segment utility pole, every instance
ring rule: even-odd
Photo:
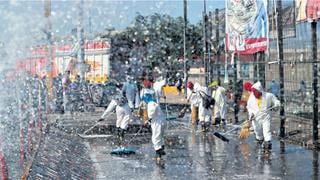
[[[213,67],[212,69],[211,53],[211,50],[213,45],[212,44],[212,30],[213,22],[212,24],[213,19],[212,12],[209,11],[208,21],[208,25],[207,29],[208,27],[207,35],[208,39],[207,37],[208,44],[207,42],[208,46],[208,78],[209,84],[211,83],[213,79],[212,78],[213,74],[212,71]]]
[[[206,0],[204,0],[204,4],[203,19],[203,57],[204,65],[205,81],[205,86],[208,86],[208,78],[207,74],[208,70],[208,63],[206,59],[207,54],[208,50],[207,35],[207,22],[208,18],[206,14]]]
[[[239,109],[237,100],[238,100],[236,96],[237,96],[237,88],[238,90],[237,83],[238,85],[237,80],[237,67],[238,53],[234,52],[232,52],[233,70],[233,76],[234,74],[233,82],[234,102],[234,122],[232,123],[237,124],[238,122],[238,109]]]
[[[216,48],[217,52],[216,63],[217,79],[218,84],[220,85],[220,64],[219,64],[220,62],[219,57],[220,59],[219,43],[219,37],[220,39],[219,34],[219,10],[217,9],[215,9],[215,13],[216,29]]]
[[[318,72],[317,61],[317,21],[315,20],[313,20],[311,24],[312,42],[312,53],[313,63],[312,61],[313,69],[313,81],[312,85],[314,97],[313,95],[313,142],[315,143],[319,139],[318,134],[318,86],[318,75],[317,70]]]
[[[185,89],[184,93],[186,98],[187,98],[187,83],[188,79],[187,64],[187,59],[186,40],[187,24],[187,0],[183,0],[184,4],[184,33],[183,37],[184,41],[183,43],[184,49],[184,84],[185,82],[184,87],[184,91]]]
[[[284,58],[283,51],[283,38],[282,19],[282,2],[281,0],[277,0],[276,10],[277,18],[276,22],[277,28],[278,34],[277,32],[278,38],[277,36],[278,42],[278,51],[279,71],[280,91],[280,104],[281,102],[280,109],[280,137],[283,138],[285,137],[285,119],[284,100],[284,77],[283,58]]]
[[[84,1],[82,0],[78,0],[77,7],[78,5],[78,13],[77,30],[77,42],[79,49],[77,55],[78,62],[80,63],[80,78],[81,82],[84,82],[85,80],[85,67],[84,50],[84,39],[83,32],[84,34],[83,25],[83,7]]]
[[[48,96],[49,105],[47,106],[50,111],[52,109],[53,93],[52,87],[53,85],[53,75],[52,68],[53,60],[52,44],[53,46],[52,35],[52,27],[50,18],[51,14],[51,0],[44,0],[44,10],[45,24],[44,33],[46,34],[47,38],[47,44],[45,49],[46,55],[46,66],[47,82],[43,82],[47,84]]]

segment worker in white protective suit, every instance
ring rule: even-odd
[[[143,99],[144,95],[147,94],[151,94],[154,99],[155,97],[155,92],[153,88],[152,89],[152,85],[151,81],[147,80],[144,80],[143,85],[143,87],[140,92],[140,98]]]
[[[145,102],[143,100],[144,95],[147,94],[151,94],[152,97],[155,98],[155,92],[152,88],[152,83],[148,80],[144,80],[143,85],[144,87],[141,89],[140,94],[141,103],[140,104],[140,115],[142,118],[144,123],[147,123],[148,119],[147,106]]]
[[[157,103],[160,103],[160,99],[162,96],[165,100],[166,98],[166,97],[163,92],[163,88],[166,84],[166,80],[164,79],[158,79],[155,83],[154,81],[153,88],[155,92],[155,98]]]
[[[226,89],[218,85],[218,82],[214,81],[215,82],[212,82],[210,86],[212,89],[212,97],[213,97],[215,101],[214,110],[213,108],[214,125],[219,125],[221,122],[223,126],[224,124],[225,126],[225,122],[227,111],[227,99],[225,95],[226,93]]]
[[[201,129],[203,132],[207,132],[209,130],[210,126],[212,112],[210,107],[208,108],[207,109],[204,105],[204,99],[207,94],[208,96],[208,91],[207,87],[202,86],[198,83],[195,83],[194,86],[194,90],[196,93],[199,98],[200,96],[199,107],[199,113],[198,111],[200,126],[201,124]]]
[[[268,152],[271,150],[272,146],[271,139],[272,141],[271,126],[271,111],[274,107],[278,107],[280,106],[280,102],[272,93],[264,92],[261,84],[259,81],[252,85],[252,92],[249,97],[247,104],[247,108],[249,115],[249,120],[252,120],[252,124],[256,137],[256,141],[261,145],[263,142],[263,147],[266,152]]]
[[[118,95],[113,98],[109,104],[99,120],[99,121],[103,121],[106,116],[107,116],[115,110],[116,114],[116,118],[117,118],[116,122],[117,134],[119,137],[119,138],[123,139],[124,135],[127,130],[129,122],[132,120],[132,113],[131,109],[128,104],[127,100],[124,96],[120,95]]]
[[[123,86],[122,90],[123,96],[125,96],[127,98],[129,107],[130,107],[132,111],[135,107],[136,96],[138,95],[138,89],[135,83],[134,82],[134,78],[132,77],[127,77],[127,81]]]
[[[199,105],[201,101],[201,97],[194,91],[194,85],[190,80],[187,84],[187,100],[189,104],[190,102],[191,114],[191,121],[194,126],[198,125],[199,119]]]
[[[161,109],[159,104],[154,99],[151,94],[145,94],[143,98],[143,101],[147,104],[148,118],[148,122],[151,123],[152,135],[152,141],[154,148],[156,152],[156,157],[160,159],[162,155],[165,155],[164,148],[164,138],[165,120],[165,116]]]

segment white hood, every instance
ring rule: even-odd
[[[261,92],[263,92],[263,89],[260,81],[256,82],[256,83],[252,85],[252,89],[253,88]]]

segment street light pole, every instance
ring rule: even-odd
[[[187,23],[187,0],[182,1],[184,2],[184,37],[183,35],[184,41],[184,69],[184,89],[185,97],[187,97],[187,85],[188,77],[187,66],[187,62],[186,55],[187,57],[186,43],[186,39]]]
[[[83,0],[79,0],[77,6],[78,4],[78,13],[77,30],[77,41],[79,49],[78,52],[77,57],[78,61],[80,64],[80,78],[81,82],[84,82],[85,80],[85,67],[84,50],[84,41],[83,32],[84,34],[83,25],[83,6],[84,2]]]
[[[208,70],[208,63],[206,59],[207,54],[208,50],[207,35],[207,18],[208,20],[206,13],[206,0],[204,0],[204,4],[203,19],[203,59],[204,65],[205,81],[205,86],[208,86],[208,78],[207,74]]]
[[[52,110],[53,94],[53,72],[52,65],[54,60],[53,57],[52,47],[53,43],[52,38],[52,27],[50,18],[51,14],[51,0],[44,0],[44,8],[45,26],[44,31],[47,37],[46,54],[46,66],[47,82],[43,82],[47,84],[48,96],[49,105],[47,106],[49,111]]]
[[[217,56],[216,63],[217,77],[217,81],[220,86],[220,63],[219,65],[220,61],[219,59],[220,57],[219,42],[219,37],[220,39],[219,34],[219,11],[217,8],[215,11],[216,30],[216,44],[217,54],[216,52]]]
[[[282,1],[280,0],[278,0],[276,6],[276,11],[277,15],[276,22],[278,33],[278,38],[277,36],[278,44],[278,52],[279,70],[280,90],[280,101],[281,105],[280,108],[280,137],[283,138],[285,137],[285,118],[284,99],[284,72],[283,61],[284,57],[283,50],[283,38],[282,19]]]
[[[319,137],[318,132],[318,75],[317,56],[317,21],[315,20],[314,19],[311,23],[312,42],[312,53],[313,63],[312,61],[313,69],[313,82],[312,84],[314,97],[313,95],[313,136],[313,141],[314,143],[318,141]]]

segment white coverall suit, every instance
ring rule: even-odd
[[[261,100],[261,104],[259,108],[256,98],[252,92],[250,95],[247,104],[247,108],[250,118],[253,114],[254,120],[253,118],[252,124],[254,131],[256,135],[256,139],[260,141],[264,140],[266,142],[270,142],[272,138],[271,129],[271,122],[272,118],[271,116],[271,112],[270,108],[268,111],[268,108],[280,106],[280,102],[272,93],[264,92],[263,93],[262,88],[260,82],[255,83],[252,87],[262,92]]]
[[[134,82],[129,81],[125,83],[122,90],[123,94],[127,98],[129,107],[132,109],[136,107],[137,109],[137,107],[134,102],[135,102],[138,91],[136,84],[134,84]]]
[[[164,147],[164,140],[163,135],[164,137],[165,121],[165,116],[160,107],[156,102],[152,101],[147,104],[148,116],[150,120],[151,118],[152,137],[152,141],[154,148],[156,151],[162,148],[163,145]]]
[[[160,98],[164,96],[163,93],[163,86],[165,86],[166,82],[165,78],[164,80],[157,81],[153,84],[153,88],[155,92],[155,94],[156,102],[158,103],[160,102]]]
[[[127,103],[122,106],[118,105],[118,102],[115,100],[111,100],[111,101],[107,108],[102,115],[101,118],[103,118],[107,115],[109,115],[115,108],[116,110],[116,116],[117,118],[116,123],[116,127],[125,130],[127,129],[128,125],[132,118],[131,117],[131,110]]]
[[[212,92],[212,96],[215,100],[215,104],[214,109],[215,118],[220,118],[225,120],[226,119],[227,107],[227,101],[225,96],[225,92],[226,92],[225,88],[218,86],[217,89]]]
[[[192,124],[197,124],[199,119],[198,110],[199,105],[201,101],[201,97],[199,97],[199,95],[195,92],[192,90],[188,88],[187,89],[187,101],[190,102],[191,114],[191,118]]]
[[[208,94],[208,91],[206,87],[204,87],[197,83],[194,84],[194,89],[198,97],[200,97],[199,106],[199,121],[201,122],[210,123],[212,113],[211,108],[205,108],[203,105],[203,99],[202,97],[206,95],[204,94]]]
[[[155,95],[155,91],[153,89],[149,88],[143,88],[140,92],[140,99],[143,99],[144,95],[147,94],[151,94],[154,99]]]

